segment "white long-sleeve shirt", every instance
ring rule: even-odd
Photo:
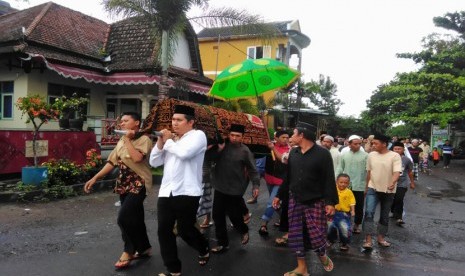
[[[164,166],[163,176],[161,186],[159,190],[159,197],[169,197],[171,193],[174,196],[182,195],[191,196],[200,196],[203,194],[202,173],[202,169],[207,143],[206,134],[202,131],[193,129],[186,133],[176,142],[171,139],[168,139],[161,150],[155,145],[151,151],[149,163],[153,167]]]

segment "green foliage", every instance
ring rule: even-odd
[[[51,159],[47,162],[42,163],[42,167],[43,166],[47,167],[48,171],[48,180],[49,186],[58,185],[72,185],[78,183],[84,182],[87,178],[87,174],[85,170],[82,170],[82,167],[78,165],[71,161],[64,159],[54,160],[56,159]]]
[[[161,176],[163,175],[163,166],[159,166],[161,167],[151,168],[152,175],[156,175]]]
[[[442,17],[435,17],[434,21],[437,26],[458,32],[461,37],[431,35],[424,39],[424,50],[418,53],[398,54],[402,58],[409,58],[422,66],[417,72],[403,73],[398,74],[389,84],[379,86],[367,102],[368,110],[365,117],[371,127],[377,130],[386,131],[395,123],[402,122],[410,127],[409,131],[425,131],[425,126],[434,123],[444,127],[448,124],[465,119],[465,43],[463,39],[465,32],[465,12],[449,13]],[[392,128],[393,133],[402,129]]]
[[[259,115],[260,113],[256,105],[253,104],[250,100],[246,99],[238,99],[240,100],[219,101],[215,101],[212,105],[212,106],[230,111],[244,113],[255,115]]]
[[[340,106],[343,104],[341,100],[337,98],[337,85],[331,81],[330,77],[325,77],[324,75],[320,75],[318,81],[312,80],[309,82],[304,84],[304,95],[309,98],[311,102],[321,110],[325,111],[331,116],[335,116],[339,110]]]
[[[32,142],[33,148],[34,166],[37,167],[38,165],[38,161],[36,147],[36,142],[39,131],[42,125],[47,123],[52,119],[56,120],[60,113],[55,107],[49,104],[45,101],[44,97],[37,95],[30,95],[32,96],[21,97],[16,101],[16,106],[21,112],[21,118],[26,115],[26,123],[32,123],[34,129]]]
[[[354,134],[364,137],[366,137],[371,134],[370,130],[365,121],[351,116],[349,117],[344,117],[334,116],[326,119],[327,121],[327,132],[334,136],[347,137]]]

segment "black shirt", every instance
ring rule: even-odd
[[[285,195],[283,192],[288,188],[298,202],[302,204],[310,204],[321,199],[325,200],[325,205],[336,205],[338,202],[338,196],[335,179],[332,158],[328,150],[315,145],[303,154],[300,147],[293,148],[290,152],[288,162],[288,171],[282,187],[279,192],[278,197],[282,199]]]
[[[408,147],[408,150],[412,158],[414,164],[415,163],[419,163],[419,156],[422,151],[423,153],[423,150],[419,147]]]

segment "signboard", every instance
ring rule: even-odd
[[[437,125],[432,125],[431,130],[431,146],[432,148],[437,147],[440,151],[441,146],[444,144],[445,140],[448,140],[449,138],[449,125],[445,128],[441,128]]]
[[[36,156],[39,157],[43,157],[48,156],[48,140],[36,140]],[[33,150],[33,145],[32,141],[26,141],[25,157],[34,157]]]

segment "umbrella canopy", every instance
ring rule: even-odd
[[[300,76],[299,72],[276,60],[265,58],[260,59],[248,59],[238,64],[232,65],[223,70],[217,77],[209,93],[214,97],[226,100],[243,98],[256,97],[266,92],[288,87],[291,84]]]

